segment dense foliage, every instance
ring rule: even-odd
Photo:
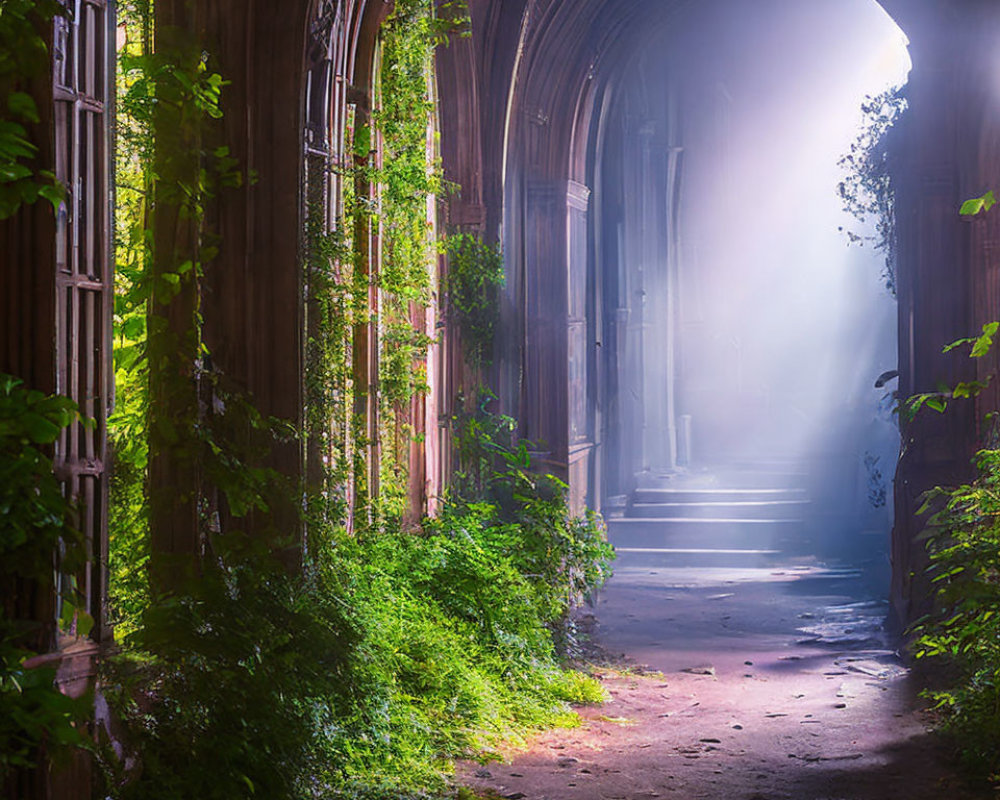
[[[1000,449],[983,449],[976,457],[977,475],[972,482],[957,487],[936,489],[929,494],[928,503],[944,504],[931,518],[928,532],[931,564],[928,572],[935,587],[935,606],[933,614],[919,623],[915,653],[918,658],[940,659],[951,666],[954,679],[948,688],[929,692],[943,711],[944,728],[953,738],[967,766],[980,775],[1000,776],[1000,523]]]
[[[511,509],[521,522],[504,522],[501,510],[487,502],[452,507],[417,534],[390,530],[351,537],[334,528],[300,574],[290,575],[265,552],[227,553],[180,597],[150,605],[107,683],[116,687],[130,751],[140,754],[141,767],[133,772],[112,766],[111,795],[129,798],[395,796],[444,788],[451,757],[484,757],[503,740],[512,741],[536,726],[574,722],[563,703],[601,701],[603,692],[595,681],[559,667],[554,642],[573,594],[593,591],[606,569],[606,560],[586,577],[553,559],[573,551],[577,535],[599,535],[597,527],[570,517],[562,496],[526,498]],[[325,535],[313,530],[314,543]]]
[[[111,536],[111,600],[121,652],[107,667],[103,680],[121,719],[117,742],[101,742],[107,796],[127,798],[288,798],[409,796],[445,789],[450,758],[484,756],[500,743],[541,725],[573,722],[565,702],[601,700],[598,683],[559,664],[569,608],[601,584],[611,556],[598,518],[570,515],[562,483],[531,471],[524,444],[497,438],[470,428],[462,445],[484,454],[488,479],[476,489],[462,482],[441,516],[408,533],[401,532],[410,431],[409,402],[424,389],[423,360],[431,339],[417,324],[432,293],[437,244],[428,216],[441,185],[432,123],[432,50],[462,23],[459,4],[399,1],[383,29],[376,107],[370,122],[348,124],[353,165],[342,169],[343,216],[328,230],[323,209],[309,209],[304,270],[308,322],[305,431],[265,418],[215,370],[201,332],[199,281],[212,270],[212,254],[227,245],[206,230],[204,208],[219,187],[242,180],[225,147],[203,145],[226,85],[209,55],[194,47],[154,53],[149,3],[123,6],[126,47],[120,52],[115,360],[118,399],[111,432],[115,458]],[[194,575],[163,593],[150,580],[150,462],[167,445],[187,449],[196,466],[201,556]],[[303,495],[264,464],[270,447],[289,435],[302,437],[310,475],[297,524],[308,533],[304,559],[292,569],[275,554],[273,542],[252,544],[242,527],[274,524],[268,497]],[[379,488],[364,486],[372,433],[355,409],[364,392],[352,371],[352,336],[368,324],[377,330]],[[153,213],[166,175],[177,189],[200,248],[198,257],[171,264],[153,252]],[[169,417],[150,399],[160,379],[198,385],[212,403]],[[189,332],[173,330],[176,347],[154,346],[168,308],[190,295]],[[481,266],[485,285],[496,285],[499,255],[464,264],[471,287]],[[366,233],[376,225],[382,236],[382,259],[375,274],[368,273]],[[160,129],[171,120],[192,133],[191,146],[178,153],[183,137]],[[201,168],[193,180],[186,171],[192,152]],[[165,97],[173,109],[167,116],[156,107]],[[170,442],[158,437],[157,428],[173,432]],[[491,328],[480,336],[485,353]]]
[[[454,233],[447,238],[448,270],[444,285],[447,299],[446,307],[450,318],[460,332],[467,359],[475,365],[489,363],[492,356],[491,350],[496,326],[499,320],[499,289],[504,283],[503,259],[499,248],[484,243],[480,237],[467,233]]]
[[[19,379],[0,373],[0,519],[0,584],[3,588],[0,621],[0,781],[15,767],[35,767],[42,746],[51,757],[83,742],[75,723],[86,717],[86,703],[63,696],[54,685],[54,667],[26,668],[26,662],[36,654],[30,647],[43,645],[39,622],[25,619],[27,609],[17,606],[32,596],[31,585],[52,591],[56,553],[62,553],[58,567],[69,575],[83,563],[84,543],[72,524],[72,511],[53,472],[49,450],[64,427],[80,419],[76,407],[65,398],[27,389]],[[63,601],[66,620],[85,636],[89,619],[75,608],[76,596],[68,589]]]

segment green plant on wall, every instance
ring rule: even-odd
[[[375,520],[400,519],[407,507],[408,459],[413,432],[410,399],[427,391],[425,371],[426,353],[433,340],[419,323],[430,299],[436,250],[429,212],[443,184],[434,131],[433,52],[462,26],[464,4],[446,3],[437,7],[428,0],[405,0],[398,2],[381,30],[381,68],[378,76],[373,124],[380,148],[381,162],[370,161],[368,178],[379,187],[377,209],[355,206],[355,213],[377,214],[377,223],[382,236],[382,259],[377,279],[379,290],[379,360],[378,373],[380,422],[378,440],[380,476]],[[355,131],[355,149],[372,147],[368,130]]]
[[[56,15],[65,13],[63,6],[55,0],[5,0],[0,7],[0,220],[10,217],[26,204],[31,204],[44,197],[57,210],[64,197],[64,189],[51,171],[38,169],[33,163],[40,152],[33,140],[29,128],[40,123],[39,110],[31,93],[30,80],[42,80],[48,75],[51,56],[40,32]]]
[[[179,297],[213,269],[211,252],[227,245],[205,229],[201,214],[225,174],[234,174],[227,152],[198,143],[206,181],[178,181],[203,243],[201,256],[153,271],[149,198],[165,161],[156,158],[154,99],[159,103],[165,80],[185,114],[198,125],[213,118],[225,83],[200,51],[181,68],[163,53],[151,59],[148,5],[124,8],[128,43],[120,64],[118,293],[114,320],[119,403],[113,419],[116,463],[112,542],[112,596],[123,653],[106,670],[103,683],[121,714],[131,760],[122,761],[105,748],[108,797],[405,797],[445,790],[450,758],[483,755],[541,725],[574,722],[565,702],[599,700],[603,694],[593,679],[561,668],[555,650],[566,609],[604,575],[600,562],[583,563],[585,537],[566,511],[563,488],[513,468],[504,505],[450,506],[441,519],[404,534],[399,523],[405,497],[410,403],[426,387],[423,362],[430,339],[422,329],[437,250],[427,214],[441,185],[432,132],[432,52],[455,22],[440,19],[428,0],[398,2],[383,34],[378,108],[371,127],[347,123],[352,166],[324,165],[342,172],[344,216],[327,229],[325,208],[311,208],[303,236],[307,318],[304,431],[296,432],[262,416],[212,368],[199,328],[211,308],[196,304],[181,335],[199,343],[192,370],[188,339],[165,362],[182,381],[197,381],[203,401],[192,415],[169,420],[200,472],[198,529],[203,547],[195,579],[160,597],[145,578],[150,547],[147,483],[155,409],[150,400],[151,371],[162,369],[149,345],[164,312],[156,297]],[[355,410],[370,388],[356,386],[353,332],[368,324],[378,330],[378,422],[383,493],[372,524],[345,531],[353,477],[369,468],[362,457],[370,431]],[[274,557],[272,538],[246,535],[241,514],[266,519],[272,491],[302,500],[306,550],[292,570]],[[308,492],[259,467],[276,437],[300,435],[310,462]],[[371,276],[362,269],[372,237],[357,239],[357,230],[382,234],[381,270]],[[381,166],[371,160],[380,143],[385,159]],[[278,542],[298,531],[278,529]],[[358,196],[373,182],[381,191]]]
[[[351,484],[352,417],[352,378],[350,336],[354,321],[360,315],[355,308],[357,302],[352,279],[352,248],[343,219],[331,232],[324,229],[325,215],[321,204],[314,204],[309,210],[306,234],[306,264],[308,332],[305,363],[305,392],[306,414],[305,437],[309,474],[307,527],[310,531],[318,521],[325,525],[345,523],[350,507],[347,489]]]
[[[58,758],[85,741],[77,724],[86,717],[88,701],[68,698],[55,687],[55,667],[28,668],[27,662],[37,651],[46,649],[51,632],[37,621],[20,618],[27,609],[18,610],[16,601],[33,595],[25,589],[32,583],[39,594],[54,593],[54,554],[60,553],[60,570],[70,574],[81,567],[85,558],[85,543],[73,524],[73,512],[54,473],[49,451],[65,426],[81,421],[77,408],[69,399],[27,389],[18,378],[0,373],[0,520],[0,585],[4,587],[0,623],[0,781],[11,769],[36,767],[39,748],[44,745],[48,756]],[[82,610],[74,610],[78,599],[69,593],[61,600],[79,635],[86,635],[92,622]]]
[[[448,257],[448,270],[444,285],[446,297],[446,313],[459,330],[467,358],[473,366],[487,365],[491,360],[494,336],[499,319],[499,290],[504,282],[503,259],[499,247],[485,244],[479,236],[468,233],[454,233],[446,238],[445,247]]]
[[[926,494],[920,513],[931,513],[924,534],[931,560],[927,572],[933,588],[933,611],[913,626],[915,657],[950,665],[948,686],[927,692],[942,714],[942,723],[969,770],[996,783],[1000,774],[1000,450],[997,445],[996,414],[987,419],[985,445],[974,457],[975,473],[971,481],[956,487],[936,487]],[[915,395],[903,405],[905,419],[911,419],[924,407],[943,413],[953,399],[977,397],[990,384],[990,375],[984,380],[958,383],[955,387],[941,386],[937,392]],[[965,347],[970,358],[982,359],[991,353],[1000,323],[995,321],[984,324],[980,334],[953,342],[944,348],[946,352]],[[996,202],[992,191],[967,201],[961,207],[962,215],[973,216],[988,211]]]

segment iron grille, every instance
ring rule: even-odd
[[[66,429],[56,446],[55,470],[79,509],[78,523],[88,542],[89,561],[80,575],[62,575],[60,596],[68,595],[66,589],[77,589],[82,608],[96,621],[92,637],[101,640],[107,564],[106,422],[113,392],[113,371],[110,365],[110,332],[113,294],[110,133],[114,54],[113,7],[105,0],[66,0],[67,14],[56,18],[53,51],[54,139],[56,175],[66,188],[66,199],[57,214],[56,276],[56,391],[73,399],[92,424],[76,424]]]

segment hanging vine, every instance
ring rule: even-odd
[[[382,260],[377,282],[380,291],[379,350],[380,472],[379,517],[399,520],[406,511],[409,445],[414,433],[409,404],[412,398],[427,391],[425,368],[427,350],[433,340],[421,324],[433,290],[432,277],[436,252],[434,227],[430,221],[434,198],[442,191],[443,183],[433,127],[434,112],[432,59],[434,50],[464,23],[464,5],[448,3],[438,9],[428,0],[405,0],[398,3],[381,32],[381,66],[373,121],[381,148],[380,162],[372,165],[370,179],[380,187],[378,221],[382,235]]]
[[[908,105],[901,87],[893,87],[875,96],[867,96],[861,106],[863,121],[861,129],[849,152],[840,159],[837,165],[845,171],[845,178],[837,185],[837,193],[843,202],[843,209],[863,225],[871,226],[871,232],[859,232],[842,228],[850,243],[862,246],[867,243],[884,256],[883,278],[887,289],[894,295],[896,290],[896,240],[895,195],[887,142],[889,134]]]

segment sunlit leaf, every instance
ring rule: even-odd
[[[965,201],[960,208],[960,214],[968,216],[973,216],[983,212],[989,211],[997,202],[994,192],[990,190],[980,197],[972,198]]]

